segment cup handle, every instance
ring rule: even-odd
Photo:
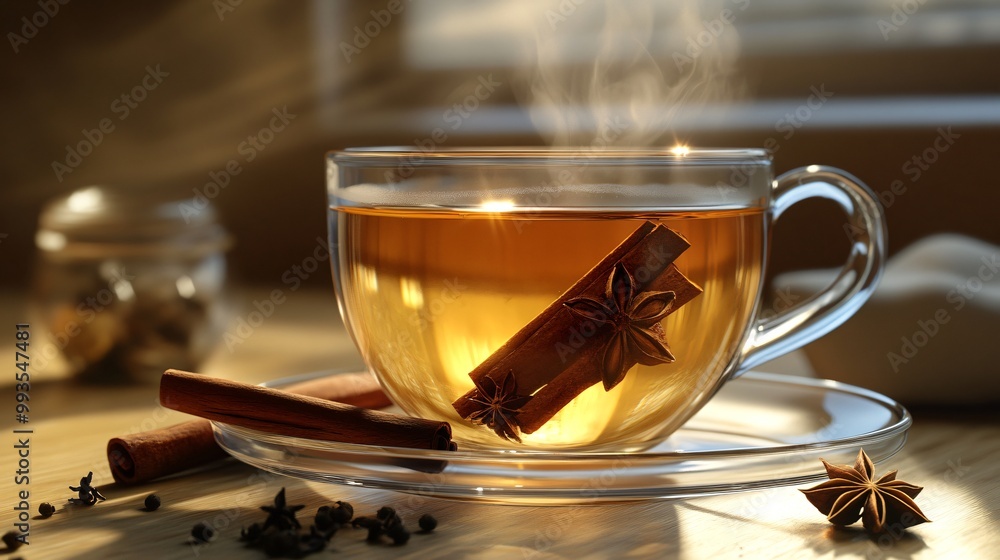
[[[887,234],[883,210],[874,193],[858,179],[841,170],[831,167],[811,165],[789,171],[776,179],[772,185],[773,200],[771,222],[775,222],[789,207],[808,198],[822,198],[838,203],[848,217],[843,229],[851,238],[850,255],[840,273],[830,286],[803,302],[771,318],[755,320],[753,328],[742,349],[741,357],[733,377],[765,362],[799,348],[821,337],[842,324],[866,302],[877,285],[883,270]]]

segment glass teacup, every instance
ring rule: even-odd
[[[871,191],[847,172],[811,165],[773,178],[770,155],[764,150],[532,149],[459,149],[425,152],[396,147],[338,151],[328,155],[329,223],[334,278],[342,316],[365,361],[392,400],[410,415],[450,421],[459,442],[488,448],[638,450],[660,442],[701,408],[724,382],[753,367],[814,340],[841,324],[869,297],[882,271],[886,236],[882,210]],[[761,296],[771,225],[790,205],[813,196],[832,200],[844,209],[853,247],[840,277],[824,291],[777,316],[761,317]],[[590,385],[575,387],[572,394],[550,383],[559,405],[532,421],[520,406],[533,399],[543,403],[542,387],[517,388],[501,368],[479,375],[519,338],[540,314],[570,313],[580,318],[565,331],[565,348],[546,347],[541,352],[571,362],[580,351],[579,366],[598,372]],[[687,299],[680,296],[688,284],[653,290],[647,270],[607,258],[644,228],[654,228],[689,245],[668,261],[693,288]],[[570,297],[584,276],[607,276],[606,289],[588,292],[593,303]],[[632,358],[623,362],[608,354],[613,339]],[[535,357],[521,355],[523,365]]]

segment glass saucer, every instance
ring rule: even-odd
[[[214,422],[216,440],[227,452],[243,462],[273,473],[322,482],[484,502],[541,505],[693,497],[801,484],[826,479],[820,460],[850,465],[862,446],[876,463],[891,457],[903,446],[912,418],[901,404],[872,391],[833,381],[751,372],[727,383],[698,414],[660,445],[642,452],[618,453],[461,450],[453,452],[396,448],[331,442],[274,435]],[[274,387],[336,373],[323,372],[265,384]]]

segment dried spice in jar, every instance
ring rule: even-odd
[[[197,206],[174,191],[157,188],[91,186],[49,202],[41,214],[36,240],[40,255],[34,282],[32,307],[36,322],[47,326],[48,335],[72,373],[84,380],[100,382],[155,381],[167,367],[194,369],[221,337],[228,317],[223,297],[226,274],[225,252],[231,239],[217,222],[209,203]],[[41,356],[47,362],[56,356]]]

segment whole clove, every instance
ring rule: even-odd
[[[78,493],[78,501],[88,506],[94,505],[98,500],[103,501],[106,499],[97,488],[91,485],[93,477],[93,472],[88,472],[87,476],[81,478],[79,486],[69,486],[69,489]]]

